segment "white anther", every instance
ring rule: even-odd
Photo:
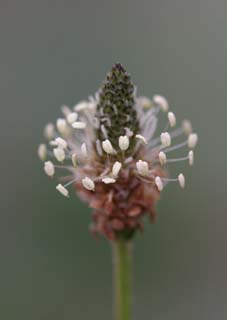
[[[184,130],[185,134],[189,135],[190,134],[192,133],[192,125],[190,121],[188,120],[183,120],[182,125],[182,129]]]
[[[60,118],[58,119],[57,120],[56,125],[59,132],[60,133],[63,135],[67,133],[68,129],[67,124],[65,119],[61,118]]]
[[[120,136],[119,139],[119,146],[122,151],[126,151],[128,149],[129,145],[129,140],[128,136],[124,135],[126,136]]]
[[[160,191],[160,193],[163,189],[163,183],[160,177],[158,175],[155,179],[155,184],[157,187],[158,191]]]
[[[55,142],[55,143],[57,146],[62,148],[65,149],[67,148],[67,143],[63,138],[59,137],[57,137],[54,142]]]
[[[58,148],[54,148],[53,151],[54,155],[59,162],[63,162],[65,158],[65,151],[60,147],[56,147]]]
[[[182,173],[178,175],[178,181],[181,188],[184,188],[185,186],[185,178],[183,174]]]
[[[191,149],[188,154],[189,164],[191,167],[194,163],[194,153]]]
[[[50,161],[48,161],[44,163],[44,170],[47,175],[52,177],[53,176],[55,172],[55,168],[52,162]]]
[[[158,95],[154,95],[153,98],[153,102],[157,105],[165,112],[167,112],[169,108],[168,102],[167,101],[165,97]]]
[[[77,120],[78,116],[79,115],[75,112],[72,112],[67,115],[67,119],[68,123],[72,124],[73,123]]]
[[[81,146],[81,153],[84,158],[87,158],[88,156],[87,148],[86,143],[83,143]]]
[[[195,133],[191,133],[188,138],[188,147],[191,149],[193,149],[196,145],[198,141],[198,135]]]
[[[163,132],[160,137],[161,141],[163,147],[167,147],[171,145],[171,137],[169,133],[167,132]]]
[[[172,112],[168,112],[168,118],[170,126],[173,127],[176,125],[176,118],[174,113]]]
[[[152,107],[152,101],[148,98],[144,96],[141,96],[137,98],[137,100],[139,104],[139,106],[140,104],[142,108],[147,109]]]
[[[165,165],[167,160],[166,154],[162,151],[160,151],[159,154],[159,160],[161,165]]]
[[[81,121],[77,121],[73,123],[72,122],[72,127],[76,129],[84,129],[86,127],[86,123]]]
[[[90,191],[94,191],[95,189],[95,185],[93,181],[94,180],[92,180],[88,177],[86,177],[82,179],[82,183],[85,189],[89,190]]]
[[[58,184],[56,187],[56,188],[60,193],[66,197],[69,197],[69,193],[67,189],[61,184]]]
[[[76,168],[77,166],[77,157],[75,153],[73,153],[71,159],[74,167]]]
[[[49,140],[53,139],[55,135],[55,131],[54,126],[52,123],[48,123],[45,127],[44,130],[44,134],[45,138],[47,138]]]
[[[112,168],[112,172],[113,176],[116,176],[114,177],[118,176],[120,170],[122,166],[122,164],[120,162],[116,161],[113,166]]]
[[[145,137],[139,134],[138,133],[135,137],[140,140],[145,144],[149,144],[148,143]]]
[[[103,182],[106,184],[111,184],[116,182],[117,181],[113,178],[110,177],[106,177],[102,179],[102,183]]]
[[[76,106],[75,104],[74,109],[77,113],[78,112],[82,111],[88,108],[89,103],[86,101],[83,101],[79,102]]]
[[[39,157],[42,161],[46,159],[47,153],[47,148],[45,144],[40,144],[38,148],[38,155]]]
[[[65,117],[67,117],[67,115],[71,113],[71,111],[69,107],[65,105],[64,104],[61,108],[62,112]]]
[[[148,164],[146,161],[138,160],[140,161],[136,162],[136,166],[139,173],[140,174],[144,176],[148,175],[149,171]]]
[[[113,154],[114,152],[114,150],[111,143],[107,138],[106,140],[102,142],[102,146],[104,151],[108,154]]]

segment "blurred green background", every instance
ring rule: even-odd
[[[0,50],[1,162],[0,263],[0,318],[6,320],[111,319],[111,254],[108,242],[104,240],[96,241],[89,235],[90,210],[75,198],[65,199],[55,191],[55,183],[45,176],[36,154],[37,146],[42,139],[42,130],[45,123],[57,119],[62,104],[72,105],[96,91],[109,68],[117,61],[122,62],[139,88],[139,93],[151,96],[158,92],[168,97],[173,110],[179,119],[190,117],[201,141],[196,151],[196,163],[193,169],[184,167],[187,180],[187,188],[183,193],[175,183],[166,189],[158,206],[158,221],[156,225],[146,225],[146,232],[136,237],[134,253],[134,286],[135,290],[134,319],[146,320],[207,319],[227,319],[227,286],[226,279],[227,261],[226,246],[227,200],[225,195],[227,184],[226,162],[227,72],[227,2],[219,0],[147,0],[39,1],[9,1],[0,0]]]

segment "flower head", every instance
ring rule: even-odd
[[[153,223],[156,217],[155,206],[161,192],[169,182],[177,182],[181,188],[185,188],[185,176],[181,173],[177,173],[175,177],[170,177],[166,166],[174,162],[185,161],[191,165],[194,161],[194,154],[192,150],[196,145],[198,140],[197,134],[192,132],[192,126],[188,120],[184,120],[181,127],[175,128],[177,122],[175,114],[169,110],[169,105],[166,99],[158,94],[151,99],[137,96],[135,87],[132,82],[130,77],[121,64],[115,64],[107,75],[106,79],[98,92],[86,101],[79,102],[73,109],[62,107],[63,117],[57,119],[56,126],[50,123],[45,127],[44,133],[49,145],[41,144],[38,150],[38,154],[41,160],[52,159],[45,162],[44,169],[47,175],[52,177],[59,170],[69,172],[61,178],[62,184],[58,184],[56,188],[62,195],[69,197],[68,186],[73,185],[80,198],[89,203],[90,207],[94,209],[91,230],[95,233],[101,233],[109,239],[113,239],[118,236],[131,237],[138,230],[143,228],[143,216],[148,215]],[[160,112],[166,119],[166,127],[156,135],[158,119]],[[187,154],[180,157],[172,157],[171,154],[175,151],[189,147]],[[183,137],[183,142],[173,143],[179,137]]]

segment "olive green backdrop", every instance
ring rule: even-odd
[[[68,200],[60,196],[55,190],[55,182],[48,179],[42,171],[42,164],[37,160],[36,151],[38,143],[42,140],[42,129],[45,123],[59,116],[59,108],[64,103],[71,106],[96,91],[109,68],[117,61],[121,61],[132,75],[140,94],[151,96],[155,93],[161,93],[167,96],[178,119],[189,117],[199,134],[200,143],[196,151],[196,161],[194,169],[186,167],[187,187],[183,193],[175,183],[165,190],[158,208],[158,224],[147,225],[144,234],[136,238],[134,252],[134,286],[135,290],[134,319],[143,320],[154,320],[226,319],[227,311],[226,275],[227,263],[226,245],[227,201],[225,194],[227,185],[226,163],[227,149],[226,130],[227,100],[227,3],[223,0],[180,0],[50,1],[8,1],[0,0],[0,54],[1,162],[0,261],[0,318],[6,320],[31,320],[111,319],[111,255],[109,245],[106,240],[95,241],[89,234],[90,211],[74,197]]]

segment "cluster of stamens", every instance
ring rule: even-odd
[[[167,100],[162,96],[156,95],[151,99],[144,97],[137,97],[135,87],[131,98],[136,117],[124,115],[131,127],[124,127],[120,128],[121,135],[115,137],[111,125],[112,116],[104,115],[100,98],[103,94],[98,91],[95,97],[90,97],[88,101],[79,102],[72,110],[66,106],[62,107],[63,116],[57,120],[55,125],[51,123],[47,124],[43,132],[49,144],[40,144],[38,151],[39,158],[44,161],[44,171],[48,176],[53,177],[58,169],[69,173],[61,177],[56,189],[65,197],[69,197],[68,187],[73,184],[81,194],[81,186],[94,199],[95,194],[99,195],[100,184],[106,186],[106,191],[110,196],[117,192],[124,192],[120,190],[122,181],[133,184],[135,180],[149,187],[151,194],[161,192],[169,182],[178,182],[181,188],[185,188],[185,177],[181,172],[174,178],[169,178],[166,166],[175,162],[186,161],[193,166],[194,158],[194,149],[198,140],[197,134],[193,132],[191,124],[188,120],[184,120],[180,127],[176,128],[176,116],[169,108]],[[166,124],[164,131],[155,136],[159,112],[167,115]],[[188,151],[181,157],[169,157],[174,151],[188,147]],[[115,123],[122,115],[114,104],[113,108]],[[174,144],[174,140],[181,136],[185,137],[182,142]],[[120,66],[115,64],[114,70]],[[133,121],[137,123],[133,128]],[[107,136],[110,131],[112,136]],[[127,101],[121,100],[127,105]],[[100,122],[102,118],[106,122]],[[131,131],[135,128],[136,132]]]

